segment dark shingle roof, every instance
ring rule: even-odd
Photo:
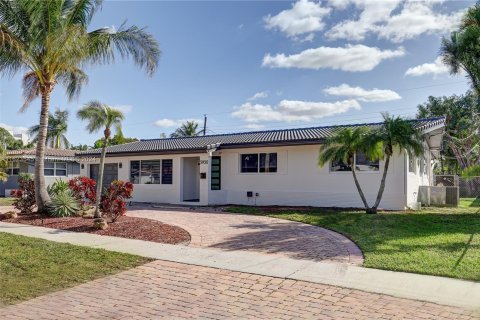
[[[73,150],[65,149],[59,149],[45,148],[45,157],[47,160],[52,159],[75,160],[74,159],[77,151]],[[30,159],[30,158],[35,159],[36,155],[36,148],[30,149],[10,150],[6,152],[7,158]]]
[[[144,140],[113,146],[107,148],[107,154],[142,153],[174,153],[204,151],[210,146],[220,143],[220,148],[230,148],[250,146],[301,144],[317,143],[333,134],[336,129],[343,127],[350,127],[367,126],[373,128],[379,127],[382,123],[367,123],[365,124],[355,124],[336,126],[330,126],[277,130],[259,131],[227,134],[211,135],[192,137],[177,138],[153,139]],[[427,130],[435,126],[443,125],[445,120],[442,116],[441,118],[431,118],[427,119],[411,120],[416,128],[421,131]],[[85,151],[79,152],[76,155],[91,155],[100,153],[100,149],[94,149]]]

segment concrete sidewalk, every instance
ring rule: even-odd
[[[274,257],[263,254],[240,251],[225,252],[214,249],[200,248],[161,244],[143,241],[67,231],[19,224],[5,223],[0,222],[0,231],[18,235],[40,238],[52,241],[128,253],[161,260],[255,274],[337,286],[390,295],[403,298],[425,301],[480,311],[480,283],[439,277],[371,269],[342,264],[297,260],[285,257]]]

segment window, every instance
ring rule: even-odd
[[[173,160],[171,159],[163,159],[162,162],[162,184],[172,184],[173,182]]]
[[[379,160],[374,161],[370,160],[362,153],[355,154],[355,165],[356,171],[360,172],[364,172],[379,171]],[[341,160],[336,160],[331,162],[331,171],[336,172],[351,171],[351,166],[345,163]]]
[[[19,163],[17,162],[9,162],[6,169],[5,168],[5,173],[8,175],[18,175],[19,173]]]
[[[211,160],[211,190],[220,190],[221,188],[221,157],[219,156],[213,156]]]
[[[130,182],[134,184],[172,184],[172,159],[165,159],[163,160],[139,160],[130,162]]]
[[[358,153],[357,155],[356,153],[355,163],[356,167],[355,167],[357,171],[379,171],[379,162],[378,160],[374,161],[369,160],[364,154],[360,153]]]
[[[67,176],[67,164],[63,162],[45,162],[44,168],[44,172],[45,176]]]
[[[241,166],[241,173],[248,173],[252,172],[255,173],[261,172],[259,173],[266,173],[268,172],[272,173],[277,172],[277,153],[258,153],[253,154],[243,154],[240,156]]]

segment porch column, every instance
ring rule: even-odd
[[[209,201],[208,200],[210,181],[210,166],[211,158],[208,153],[204,153],[200,155],[200,204],[203,205],[208,205]]]

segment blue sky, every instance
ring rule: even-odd
[[[170,134],[183,119],[203,119],[203,114],[208,114],[208,133],[218,133],[377,121],[382,111],[413,117],[418,104],[424,102],[429,95],[463,94],[468,88],[468,81],[462,76],[452,77],[437,58],[442,35],[447,34],[458,22],[462,11],[474,1],[400,1],[337,0],[319,1],[300,0],[259,2],[249,1],[174,2],[170,1],[107,1],[92,22],[92,28],[120,25],[123,21],[147,28],[159,41],[162,53],[157,73],[151,79],[127,60],[107,66],[95,66],[87,69],[90,80],[77,101],[67,102],[63,88],[57,87],[52,98],[52,111],[57,107],[71,111],[68,136],[71,143],[92,144],[100,134],[90,135],[84,130],[85,124],[75,118],[76,110],[89,100],[96,99],[126,111],[125,136],[141,138],[157,138],[162,133]],[[1,77],[0,96],[0,124],[17,132],[38,123],[40,100],[35,100],[25,113],[18,113],[22,101],[19,75],[11,79]]]

